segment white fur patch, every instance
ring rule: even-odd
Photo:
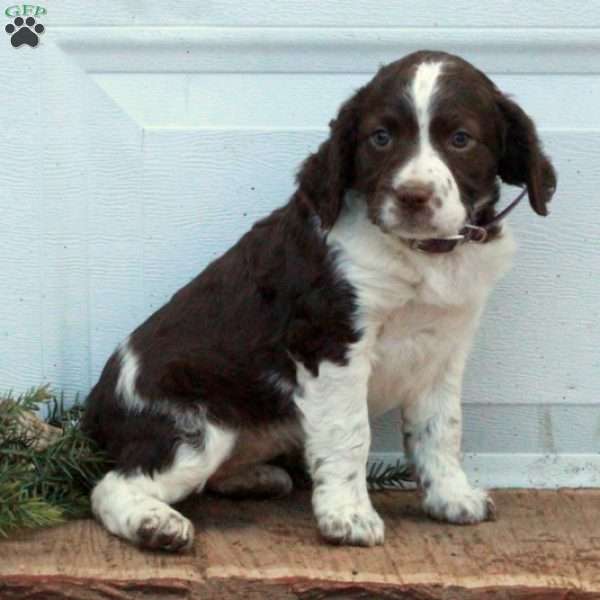
[[[418,66],[414,76],[410,90],[411,95],[417,116],[417,120],[421,130],[429,125],[431,118],[430,112],[431,106],[437,87],[437,81],[442,71],[442,62],[427,61],[422,63]]]
[[[127,475],[113,471],[108,472],[94,489],[91,497],[93,513],[109,531],[118,536],[143,545],[171,550],[178,550],[190,546],[193,535],[193,528],[190,522],[168,505],[177,502],[193,492],[202,490],[208,479],[230,455],[236,439],[236,433],[207,423],[204,435],[204,446],[199,448],[183,443],[177,449],[172,465],[165,469],[150,476],[138,472]]]
[[[174,418],[177,429],[184,433],[191,434],[195,431],[202,431],[206,420],[205,409],[201,404],[191,406],[189,410],[176,410],[172,403],[166,398],[153,398],[151,402],[139,394],[136,385],[140,370],[140,361],[138,356],[131,346],[129,339],[125,339],[118,348],[118,353],[120,370],[115,388],[115,392],[121,403],[131,413],[139,413],[146,410],[156,414],[168,415]]]
[[[366,485],[366,466],[370,444],[370,430],[367,408],[367,386],[371,368],[369,342],[364,340],[349,348],[348,365],[342,366],[326,361],[320,363],[318,376],[314,377],[301,364],[297,364],[297,376],[304,393],[295,396],[295,401],[303,416],[306,461],[313,481],[313,509],[322,535],[326,539],[335,543],[369,546],[383,543],[384,533],[383,523],[371,505]]]
[[[470,342],[468,336],[460,336],[449,351],[442,366],[438,363],[435,377],[409,389],[405,393],[402,410],[405,449],[423,491],[423,505],[427,513],[435,518],[457,523],[475,523],[484,520],[492,511],[492,505],[486,493],[470,485],[460,463],[461,429],[461,389],[463,372]],[[473,331],[473,322],[464,324],[468,330]],[[470,320],[475,321],[479,315],[475,314]]]
[[[120,371],[115,390],[118,395],[125,406],[131,410],[139,412],[147,406],[143,399],[138,396],[136,389],[136,384],[139,371],[139,360],[137,356],[130,346],[128,338],[121,343],[118,349],[118,354],[120,362]]]

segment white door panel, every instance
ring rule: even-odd
[[[378,2],[198,2],[94,3],[70,0],[46,3],[45,31],[37,48],[12,48],[7,34],[0,44],[1,127],[0,308],[0,388],[18,391],[46,381],[70,394],[87,392],[116,344],[183,284],[232,244],[253,222],[289,198],[297,165],[320,143],[339,104],[372,75],[380,64],[422,47],[458,52],[488,73],[533,115],[559,172],[559,188],[549,219],[539,219],[523,205],[511,218],[521,245],[514,270],[493,296],[468,369],[465,388],[467,451],[475,454],[477,469],[492,465],[487,483],[531,484],[533,475],[511,475],[512,454],[527,472],[548,473],[546,485],[600,484],[600,304],[600,169],[600,9],[597,3],[546,2],[543,11],[532,11],[528,3],[491,2],[473,10],[470,2],[424,2],[405,7]],[[399,448],[396,415],[377,423],[374,450],[395,455]],[[536,457],[547,452],[557,459],[551,468]],[[573,463],[582,465],[574,480]],[[570,454],[582,452],[580,464]]]

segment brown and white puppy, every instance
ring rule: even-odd
[[[422,488],[424,509],[433,517],[459,523],[475,523],[489,517],[494,506],[485,492],[470,486],[460,464],[461,415],[460,396],[463,366],[489,290],[508,268],[514,245],[505,225],[495,222],[498,180],[527,187],[532,208],[542,216],[557,184],[553,168],[541,149],[532,121],[483,74],[455,55],[422,51],[387,66],[343,105],[327,139],[304,163],[298,175],[298,188],[287,204],[259,223],[129,336],[110,359],[88,400],[85,428],[113,457],[116,465],[98,484],[91,495],[95,515],[113,533],[147,547],[175,550],[189,546],[194,532],[188,520],[168,506],[207,486],[223,493],[282,493],[292,488],[288,473],[267,462],[281,455],[302,449],[313,483],[313,508],[321,533],[328,541],[369,546],[384,542],[384,525],[372,507],[364,480],[370,441],[369,416],[401,406],[406,451]],[[446,238],[461,235],[466,226],[487,228],[479,242],[446,244]]]

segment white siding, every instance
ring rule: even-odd
[[[433,1],[407,4],[374,1],[198,2],[92,3],[79,0],[47,1],[46,31],[38,48],[12,48],[7,37],[0,44],[0,119],[3,166],[0,172],[0,388],[19,390],[47,381],[68,393],[87,392],[117,342],[245,231],[252,222],[289,197],[297,164],[319,143],[340,102],[373,74],[378,65],[422,47],[460,53],[485,71],[533,115],[560,175],[551,217],[539,219],[523,205],[511,218],[521,246],[513,271],[493,296],[468,369],[465,390],[465,445],[470,469],[483,482],[494,485],[600,485],[600,167],[600,5],[596,2],[545,1],[542,11],[531,3]],[[375,423],[374,451],[393,458],[399,449],[397,416],[392,414]]]

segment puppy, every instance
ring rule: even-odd
[[[368,546],[384,543],[384,525],[371,503],[364,480],[370,441],[369,416],[401,406],[405,450],[421,487],[424,511],[436,519],[462,524],[479,522],[493,516],[493,504],[486,492],[470,485],[460,463],[461,425],[461,383],[466,357],[489,291],[508,268],[515,245],[497,207],[500,180],[523,187],[535,212],[544,216],[557,184],[553,167],[542,151],[532,120],[482,73],[461,58],[441,52],[420,51],[384,67],[343,105],[331,125],[329,138],[301,165],[292,199],[265,218],[124,340],[109,360],[88,399],[84,429],[106,449],[116,463],[92,491],[92,507],[97,518],[112,533],[145,547],[179,551],[193,543],[193,525],[169,505],[205,488],[230,495],[281,495],[293,486],[288,473],[270,462],[277,457],[301,451],[313,482],[312,503],[321,537],[334,543]]]

